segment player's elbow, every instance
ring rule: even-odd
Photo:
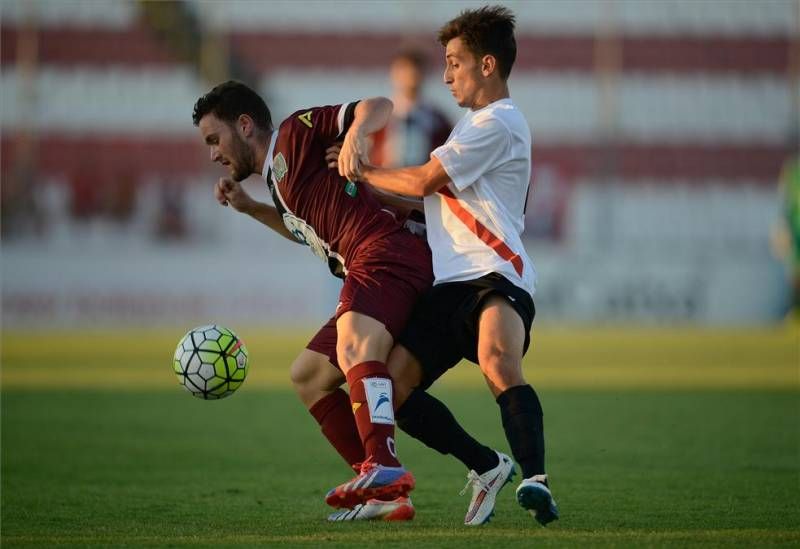
[[[392,101],[388,98],[381,96],[373,98],[376,108],[383,112],[387,112],[385,113],[391,114],[394,106]]]
[[[435,193],[447,183],[447,178],[442,178],[437,169],[429,163],[423,167],[423,173],[420,179],[420,196],[428,196]]]
[[[435,185],[430,181],[424,181],[421,190],[420,195],[424,197],[425,196],[429,196],[433,194],[437,191],[439,187]]]
[[[380,96],[376,96],[363,100],[357,107],[357,113],[361,109],[366,112],[372,113],[373,115],[378,116],[387,121],[393,112],[393,102],[388,98]]]

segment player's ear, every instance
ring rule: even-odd
[[[497,68],[497,63],[496,58],[492,55],[486,54],[481,59],[481,71],[484,77],[489,77]]]
[[[237,122],[237,126],[241,131],[244,137],[251,137],[254,129],[253,121],[251,117],[245,114],[239,116]]]

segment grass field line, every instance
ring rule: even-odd
[[[524,370],[529,381],[544,388],[567,389],[756,389],[800,391],[800,346],[797,328],[777,327],[766,329],[688,329],[684,328],[590,329],[547,329],[534,331],[533,347],[525,357]],[[100,331],[3,332],[1,343],[0,381],[5,389],[29,389],[80,388],[122,390],[160,389],[175,390],[177,383],[171,371],[171,357],[181,330],[114,330]],[[290,388],[289,367],[314,330],[275,331],[256,328],[239,330],[249,349],[251,369],[245,386],[250,389]],[[440,384],[456,388],[480,387],[484,382],[477,367],[466,363],[447,373]]]
[[[735,541],[745,543],[785,542],[800,541],[800,529],[749,529],[695,530],[673,530],[663,531],[644,529],[605,531],[538,529],[525,530],[488,527],[480,529],[443,529],[415,528],[413,524],[397,529],[382,523],[373,523],[367,535],[362,525],[334,525],[329,530],[312,534],[292,535],[245,534],[222,536],[148,536],[126,535],[92,536],[2,536],[3,543],[40,544],[54,545],[63,544],[111,544],[115,543],[136,544],[207,544],[211,545],[248,544],[331,543],[358,543],[364,541],[364,536],[369,535],[374,542],[386,536],[386,541],[421,542],[437,539],[448,543],[460,542],[473,543],[489,540],[495,541],[532,540],[542,543],[549,541],[599,543],[605,542],[622,543],[692,542],[710,542]],[[391,528],[391,532],[387,532],[382,528]]]

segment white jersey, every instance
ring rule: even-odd
[[[524,209],[531,176],[531,132],[523,116],[510,99],[506,97],[479,110],[468,112],[456,125],[445,144],[433,151],[430,156],[438,158],[451,180],[446,187],[423,199],[427,228],[427,237],[433,256],[434,284],[472,280],[493,272],[501,274],[514,284],[533,295],[536,281],[535,269],[523,246],[521,236],[524,226]]]

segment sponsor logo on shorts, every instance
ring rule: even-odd
[[[372,423],[393,425],[395,423],[394,419],[392,401],[392,387],[391,380],[386,378],[366,378],[362,380],[364,385],[370,414],[370,419]]]

